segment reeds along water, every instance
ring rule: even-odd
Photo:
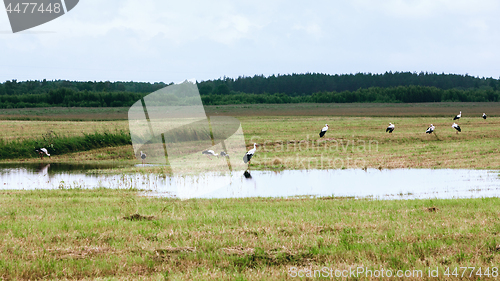
[[[46,147],[51,155],[57,155],[81,151],[85,151],[98,148],[109,147],[131,144],[130,134],[122,130],[119,131],[111,132],[96,132],[88,134],[84,134],[79,136],[63,136],[56,133],[45,134],[38,138],[31,139],[7,141],[0,139],[0,159],[6,159],[27,158],[38,157],[38,154],[33,150],[37,147]]]

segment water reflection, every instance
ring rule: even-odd
[[[249,179],[253,178],[252,177],[249,171],[247,170],[246,170],[243,175],[244,175],[245,178]]]
[[[23,169],[29,172],[34,172],[38,173],[44,171],[46,173],[51,175],[61,173],[84,173],[90,170],[106,169],[110,169],[120,167],[120,165],[106,164],[85,164],[63,163],[0,163],[0,175],[7,171]]]
[[[83,165],[50,163],[52,164],[21,164],[12,165],[0,164],[0,185],[5,189],[43,189],[66,188],[94,188],[98,187],[115,188],[134,188],[148,190],[147,195],[186,198],[196,197],[203,198],[258,197],[281,197],[309,195],[314,196],[337,196],[372,197],[382,199],[443,198],[491,197],[500,197],[500,179],[498,171],[453,169],[432,170],[428,169],[360,170],[290,170],[278,172],[264,171],[249,171],[225,174],[209,173],[197,176],[183,176],[163,177],[159,175],[149,174],[99,175],[84,173],[90,169],[113,168],[108,165]],[[220,185],[224,183],[223,188],[213,188]]]
[[[50,164],[46,164],[40,163],[36,169],[36,172],[39,174],[44,175],[48,175],[48,170],[50,166]]]

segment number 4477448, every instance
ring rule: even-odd
[[[56,13],[56,14],[61,12],[61,4],[59,3],[53,3],[55,4],[50,3],[44,7],[43,3],[18,3],[13,7],[12,8],[12,3],[9,3],[6,9],[8,13]]]
[[[480,277],[484,276],[488,277],[492,277],[496,278],[499,274],[498,269],[497,267],[491,267],[493,268],[487,267],[488,268],[474,267],[459,267],[451,268],[447,267],[444,272],[444,276],[451,277],[449,276],[460,277],[471,277],[476,276]]]

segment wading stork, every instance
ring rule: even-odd
[[[36,151],[39,155],[42,160],[43,158],[44,153],[46,155],[50,158],[50,154],[48,152],[46,148],[35,148],[35,153]]]
[[[386,132],[392,133],[393,132],[395,128],[394,124],[390,123],[386,130]]]
[[[140,158],[142,159],[142,163],[144,167],[146,157],[147,157],[146,153],[145,153],[142,151],[140,151]]]
[[[433,132],[435,128],[433,125],[434,124],[430,124],[430,125],[427,129],[425,133],[431,134]]]
[[[326,124],[325,123],[325,127],[323,127],[319,134],[320,137],[323,137],[329,128],[330,127]]]
[[[255,142],[254,144],[254,148],[248,151],[243,158],[244,163],[249,163],[251,159],[254,155],[256,151],[257,144]]]
[[[203,153],[201,154],[207,155],[208,158],[211,159],[210,156],[214,156],[218,158],[220,156],[217,154],[212,150],[206,150],[201,152]]]

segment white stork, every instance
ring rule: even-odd
[[[45,154],[46,155],[50,158],[50,154],[48,152],[46,148],[36,148],[35,151],[36,152],[38,153],[41,159],[43,159],[43,155]]]
[[[452,127],[458,131],[456,132],[458,135],[458,132],[461,132],[461,129],[459,125],[455,123],[454,124],[453,122]]]
[[[203,153],[201,154],[207,155],[208,158],[211,159],[210,156],[220,157],[218,156],[220,155],[216,154],[213,150],[206,150],[201,152]]]
[[[323,127],[319,134],[320,137],[323,137],[329,128],[330,127],[326,124],[325,123],[325,127]]]
[[[223,157],[225,157],[229,158],[229,156],[225,151],[221,151],[219,155]]]
[[[394,124],[390,123],[386,130],[386,132],[392,133],[393,132],[395,128]]]
[[[483,112],[482,118],[485,119],[487,118],[487,115],[484,113]]]
[[[433,132],[435,128],[433,125],[434,124],[430,124],[430,125],[427,129],[425,133],[431,134]]]
[[[460,119],[462,114],[461,115],[461,110],[459,114],[455,116],[453,120],[459,120]]]
[[[145,160],[147,156],[145,152],[144,154],[143,151],[140,151],[140,158],[142,159],[142,163],[144,167]]]
[[[246,163],[250,162],[251,159],[254,155],[256,151],[257,144],[255,142],[254,144],[254,148],[248,151],[243,158],[244,163]]]

